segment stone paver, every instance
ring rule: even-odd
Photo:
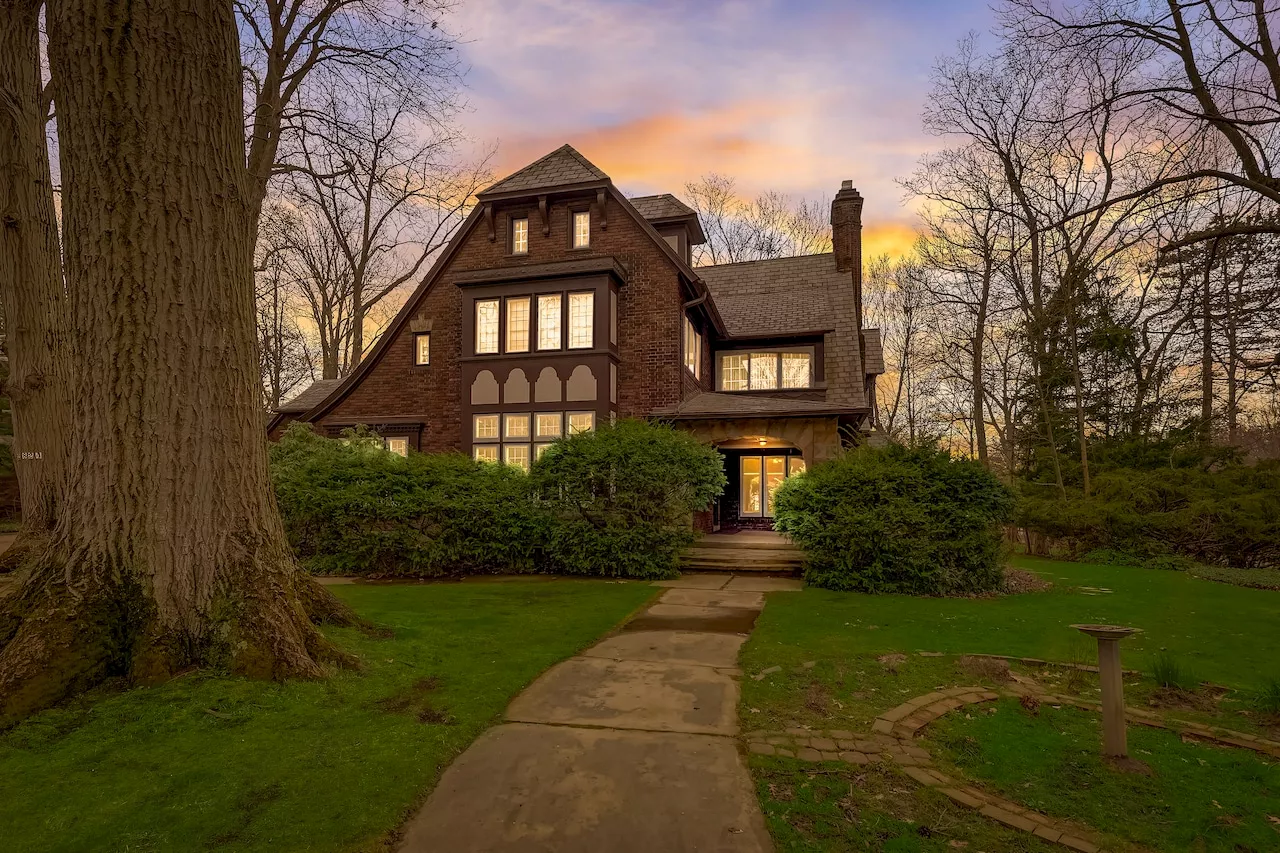
[[[489,730],[447,769],[425,807],[406,825],[400,850],[505,853],[540,851],[560,853],[653,853],[657,851],[708,851],[712,853],[767,853],[773,849],[745,766],[732,739],[709,736],[508,724]]]
[[[729,574],[711,573],[700,574],[696,573],[683,574],[680,578],[671,580],[654,582],[656,586],[684,589],[693,589],[716,590],[723,589],[733,577]]]
[[[764,607],[764,594],[759,592],[716,590],[684,589],[669,589],[660,598],[660,603],[666,605],[683,605],[705,607],[716,607],[739,608],[759,610]]]
[[[506,716],[511,721],[663,731],[733,735],[737,733],[736,709],[739,692],[737,682],[714,668],[659,662],[576,657],[555,666],[512,702]]]
[[[622,633],[606,639],[582,654],[587,657],[609,658],[619,660],[652,661],[728,668],[736,666],[737,655],[746,638],[735,634],[677,631],[644,631]]]
[[[625,625],[623,631],[651,631],[660,630],[714,632],[747,635],[752,630],[760,610],[750,608],[701,606],[664,603],[660,601]]]
[[[760,577],[734,576],[724,588],[730,591],[769,592],[788,591],[798,591],[803,589],[803,583],[800,579],[790,578]]]

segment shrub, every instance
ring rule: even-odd
[[[593,432],[574,435],[555,443],[533,466],[531,480],[541,505],[550,515],[546,553],[550,567],[558,572],[644,578],[676,576],[679,553],[694,540],[690,514],[705,508],[722,491],[726,481],[719,453],[673,427],[623,419],[613,424],[602,424]]]
[[[775,526],[807,551],[805,581],[829,589],[938,595],[964,594],[998,589],[1001,583],[1002,523],[1010,517],[1013,495],[976,461],[952,460],[948,454],[928,448],[860,448],[785,481],[775,496]]]
[[[389,573],[419,576],[485,572],[528,572],[538,568],[539,544],[545,535],[545,520],[529,499],[527,477],[514,468],[477,463],[459,454],[410,454],[408,459],[383,450],[377,435],[349,430],[341,442],[318,436],[305,425],[294,424],[271,450],[272,476],[286,532],[297,556],[310,571],[323,574]]]

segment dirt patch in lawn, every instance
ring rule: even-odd
[[[440,679],[434,676],[419,679],[403,691],[378,701],[376,704],[379,709],[389,713],[410,714],[424,724],[441,725],[451,725],[456,721],[451,715],[433,706],[429,696],[440,687]]]
[[[1013,681],[1009,661],[1002,658],[966,655],[957,659],[957,667],[964,673],[981,678],[987,678],[999,683]]]
[[[1053,584],[1035,573],[1017,569],[1005,568],[1002,589],[1006,594],[1019,594],[1043,592],[1052,588]]]

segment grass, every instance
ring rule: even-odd
[[[325,681],[270,684],[214,675],[191,675],[157,688],[98,693],[35,717],[0,737],[0,823],[5,853],[99,850],[128,851],[325,851],[376,850],[429,791],[448,762],[496,719],[514,695],[547,667],[589,645],[657,592],[648,584],[571,580],[403,586],[341,586],[332,588],[363,615],[394,630],[393,639],[374,639],[351,630],[334,630],[331,636],[366,662],[364,673],[343,672]]]
[[[1103,762],[1097,747],[1101,737],[1099,716],[1067,707],[1056,709],[1043,704],[1034,716],[1009,699],[993,707],[966,715],[949,714],[929,728],[929,740],[970,778],[978,778],[1003,794],[1051,816],[1076,819],[1126,841],[1160,850],[1185,850],[1206,853],[1259,853],[1280,848],[1280,765],[1243,750],[1225,749],[1197,742],[1184,742],[1171,732],[1131,726],[1129,733],[1130,755],[1150,766],[1152,775],[1119,772]]]
[[[856,768],[830,763],[815,766],[784,758],[752,756],[751,767],[768,827],[779,851],[881,851],[885,853],[954,853],[958,850],[1016,853],[1045,853],[1061,849],[1028,835],[1007,828],[953,803],[934,790],[917,791],[918,785],[882,764]]]
[[[1269,677],[1280,676],[1280,631],[1274,630],[1280,613],[1280,592],[1249,589],[1206,581],[1182,572],[1164,572],[1131,567],[1101,566],[1016,557],[1015,566],[1035,571],[1056,585],[1048,592],[983,599],[928,599],[897,595],[875,596],[810,589],[794,595],[772,597],[744,654],[744,664],[751,673],[771,664],[790,665],[809,659],[836,659],[851,653],[898,652],[992,653],[1068,661],[1079,642],[1073,623],[1111,623],[1140,627],[1144,632],[1124,641],[1122,652],[1125,667],[1147,670],[1155,654],[1164,649],[1177,655],[1185,667],[1202,678],[1233,687],[1256,689]]]
[[[1196,565],[1188,571],[1192,575],[1203,579],[1241,586],[1261,589],[1280,590],[1280,569],[1270,568],[1246,569],[1229,567]]]

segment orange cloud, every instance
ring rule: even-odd
[[[863,257],[867,260],[888,254],[893,259],[909,254],[918,236],[918,232],[907,223],[898,221],[885,221],[865,223],[863,233]]]

